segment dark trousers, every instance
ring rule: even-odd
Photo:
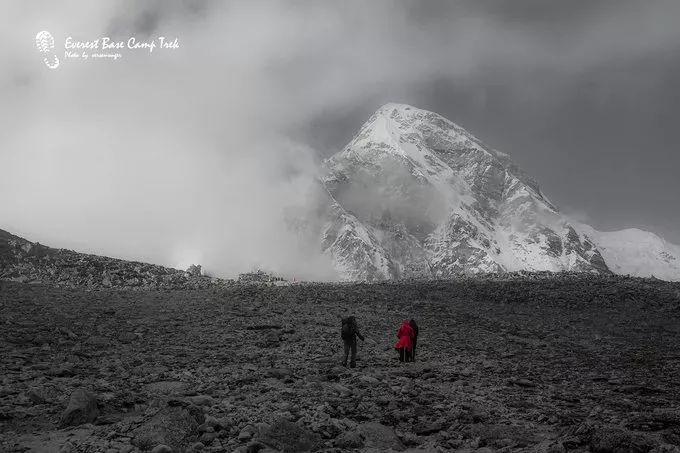
[[[406,348],[400,348],[398,349],[399,355],[399,361],[402,362],[408,362],[412,361],[411,356],[412,356],[412,352],[407,350]]]
[[[414,361],[415,363],[416,355],[416,350],[417,342],[417,338],[414,338],[412,341],[412,350],[411,355],[412,361]]]
[[[356,365],[357,346],[357,342],[356,338],[348,340],[344,340],[344,359],[342,363],[343,367],[347,365],[348,356],[351,350],[350,367],[355,367]]]

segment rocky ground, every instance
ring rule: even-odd
[[[370,284],[239,285],[190,290],[86,290],[0,281],[0,451],[90,452],[185,451],[378,451],[383,450],[507,452],[525,451],[680,452],[680,285],[658,281],[612,277],[567,276],[562,278],[524,278]],[[367,341],[359,344],[358,368],[341,368],[340,318],[354,312]],[[421,325],[417,363],[400,364],[392,348],[399,323],[411,316]]]
[[[0,279],[26,283],[45,283],[53,286],[92,289],[103,289],[107,288],[140,290],[163,289],[196,289],[229,285],[231,281],[201,275],[201,267],[193,265],[186,271],[140,262],[135,262],[50,247],[13,235],[5,230],[0,230]]]

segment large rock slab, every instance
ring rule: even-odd
[[[655,446],[647,437],[616,426],[602,426],[594,428],[591,434],[590,449],[596,453],[647,453]]]
[[[364,445],[369,448],[390,449],[401,451],[405,448],[392,427],[386,426],[376,422],[367,422],[358,426],[357,431],[361,434],[364,439]]]
[[[59,424],[63,427],[68,426],[75,426],[87,423],[93,423],[99,414],[96,398],[94,394],[84,389],[77,389],[72,394],[67,408],[63,413]]]
[[[143,450],[149,450],[159,445],[167,445],[176,451],[180,451],[198,439],[198,428],[204,421],[204,416],[201,410],[195,406],[183,407],[175,407],[165,406],[148,420],[132,432],[132,444]]]
[[[256,440],[277,450],[288,452],[304,452],[315,451],[321,446],[321,439],[319,435],[305,429],[299,425],[282,418],[275,421],[272,425],[265,429],[257,436]]]

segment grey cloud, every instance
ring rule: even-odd
[[[186,2],[13,2],[0,30],[4,42],[18,43],[0,50],[4,70],[0,78],[0,118],[7,127],[0,137],[0,155],[10,175],[0,180],[0,218],[3,226],[47,243],[174,265],[198,260],[226,276],[260,264],[308,278],[332,278],[329,264],[287,235],[279,213],[286,206],[304,202],[320,159],[338,150],[380,104],[393,100],[440,112],[510,155],[543,185],[543,190],[561,206],[590,217],[595,227],[646,226],[680,243],[679,215],[668,208],[680,192],[680,182],[671,174],[680,140],[673,124],[680,114],[675,83],[680,65],[680,32],[673,22],[680,11],[679,3],[663,1],[541,2],[292,1]],[[182,47],[173,53],[127,54],[119,62],[67,63],[52,73],[41,65],[31,39],[41,29],[49,29],[59,41],[69,35],[91,37],[105,35],[178,36]]]

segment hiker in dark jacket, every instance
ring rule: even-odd
[[[344,359],[342,363],[343,366],[347,366],[347,362],[348,356],[351,350],[350,368],[356,368],[357,340],[357,335],[363,342],[365,339],[359,331],[355,316],[350,316],[342,320],[341,337],[344,344]]]
[[[409,322],[409,324],[413,330],[414,334],[412,340],[412,349],[411,358],[415,363],[416,355],[416,350],[418,334],[418,326],[415,320],[411,319]]]

